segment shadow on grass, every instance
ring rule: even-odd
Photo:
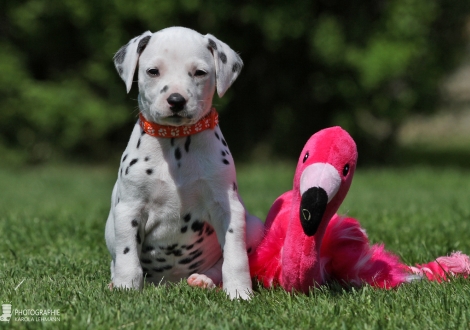
[[[368,290],[369,287],[374,288],[368,284],[359,285],[355,285],[351,283],[344,282],[340,282],[333,280],[327,283],[314,287],[312,286],[307,293],[299,291],[294,290],[291,292],[286,291],[279,285],[277,285],[272,288],[265,288],[263,284],[258,280],[254,278],[253,282],[253,291],[257,293],[262,293],[266,291],[270,291],[281,292],[287,294],[292,293],[290,294],[299,295],[303,297],[310,297],[318,295],[322,295],[332,297],[343,296],[349,294],[354,294],[362,290]]]

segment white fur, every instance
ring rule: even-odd
[[[223,288],[230,298],[249,299],[252,290],[248,264],[247,249],[255,249],[263,234],[263,223],[246,212],[238,193],[234,163],[219,126],[191,136],[172,139],[153,137],[143,133],[137,123],[122,158],[117,182],[113,190],[111,209],[106,226],[106,242],[112,258],[111,267],[112,287],[142,289],[145,272],[149,281],[158,284],[168,282],[175,282],[187,277],[190,285],[204,287],[213,287],[223,282]],[[212,98],[216,89],[221,97],[237,77],[242,67],[241,59],[231,48],[210,34],[205,36],[189,29],[174,26],[155,33],[147,32],[133,39],[116,53],[115,64],[129,92],[135,70],[138,66],[139,108],[146,119],[159,124],[176,126],[193,124],[209,112],[212,105]],[[187,102],[176,117],[167,98],[174,93],[181,95]],[[149,69],[158,70],[158,76],[149,74]]]

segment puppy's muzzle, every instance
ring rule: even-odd
[[[184,107],[187,101],[186,100],[181,94],[177,93],[172,93],[167,99],[167,101],[170,106],[170,110],[174,113],[176,113],[184,109]]]

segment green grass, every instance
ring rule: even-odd
[[[258,287],[252,301],[229,301],[221,290],[207,291],[189,288],[184,282],[165,287],[146,286],[142,292],[109,291],[109,258],[104,239],[104,227],[109,208],[111,191],[117,170],[105,168],[55,166],[29,169],[0,169],[0,303],[11,303],[13,309],[60,309],[60,322],[22,322],[0,323],[0,328],[31,329],[41,328],[60,329],[315,329],[470,329],[470,279],[457,279],[441,285],[424,281],[403,286],[395,290],[386,291],[370,288],[343,290],[334,285],[312,291],[310,295],[297,294],[291,295],[279,289],[267,290]],[[409,263],[426,262],[457,249],[470,254],[470,171],[461,169],[434,169],[423,167],[392,169],[366,169],[359,167],[351,189],[340,211],[358,218],[366,229],[372,242],[382,242]],[[266,164],[254,166],[239,166],[238,173],[240,191],[249,210],[263,219],[275,197],[291,187],[294,168],[291,164]]]

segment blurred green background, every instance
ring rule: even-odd
[[[459,81],[470,81],[462,71],[469,59],[470,1],[426,0],[329,0],[253,1],[143,0],[135,2],[120,0],[2,0],[0,7],[0,151],[4,164],[34,164],[63,159],[87,162],[114,162],[125,147],[137,115],[137,88],[126,94],[124,84],[115,71],[112,61],[113,54],[131,38],[147,30],[155,31],[169,26],[180,25],[213,34],[239,52],[245,64],[242,74],[223,99],[214,99],[220,113],[222,130],[237,160],[264,160],[274,158],[296,159],[305,141],[316,131],[327,126],[340,125],[351,133],[358,144],[362,163],[404,163],[407,159],[470,164],[470,123],[467,108],[469,98]],[[428,117],[437,111],[438,117]]]

